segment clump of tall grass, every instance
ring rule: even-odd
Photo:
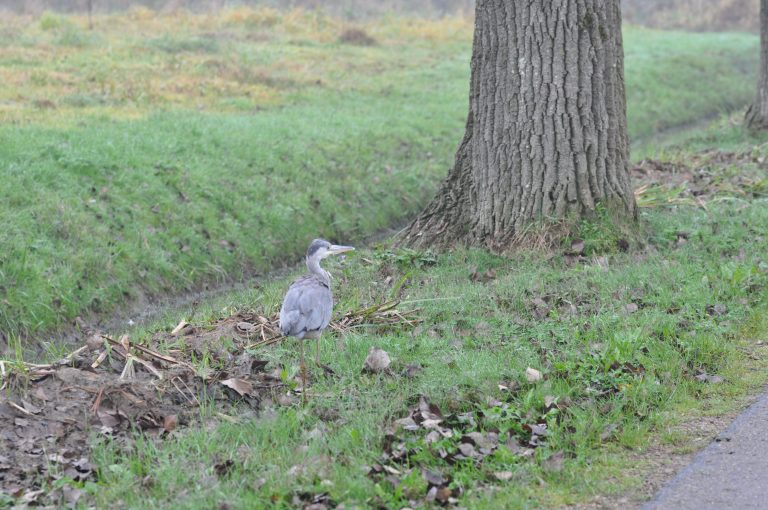
[[[40,17],[39,24],[40,29],[44,31],[51,31],[69,28],[73,26],[73,22],[69,19],[49,11],[44,11]]]
[[[224,11],[221,16],[225,24],[231,26],[240,26],[252,29],[256,29],[271,28],[281,22],[282,16],[280,12],[272,8],[264,8],[256,9],[245,7],[239,7]]]

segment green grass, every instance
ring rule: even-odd
[[[400,294],[405,308],[421,306],[424,326],[417,330],[360,330],[324,338],[323,359],[338,375],[317,380],[310,389],[315,396],[305,408],[298,404],[266,410],[260,418],[189,429],[166,441],[139,440],[127,450],[104,442],[94,453],[101,478],[87,487],[97,507],[119,504],[132,508],[212,508],[226,502],[231,508],[292,508],[296,497],[326,493],[334,502],[364,508],[421,507],[427,486],[420,469],[427,468],[452,476],[452,486],[464,490],[459,505],[471,508],[550,508],[587,501],[596,494],[621,495],[642,483],[622,474],[636,462],[634,455],[659,440],[683,449],[687,441],[671,431],[680,420],[737,409],[743,395],[764,382],[764,364],[748,358],[768,332],[764,311],[768,268],[762,257],[768,247],[768,212],[765,199],[750,201],[723,197],[709,202],[707,210],[690,207],[646,210],[642,214],[647,246],[626,252],[596,242],[595,226],[586,220],[580,228],[587,244],[601,248],[584,261],[571,265],[563,255],[546,260],[538,254],[522,254],[511,261],[474,250],[438,255],[389,250],[384,246],[329,265],[335,276],[338,313]],[[477,427],[455,425],[454,437],[429,446],[423,432],[395,432],[411,453],[406,465],[382,460],[383,437],[421,396],[425,396],[447,413],[472,412],[477,419]],[[242,308],[273,314],[290,279],[280,279],[248,292],[230,295],[192,310],[177,311],[132,338],[139,341],[158,329],[167,331],[183,317],[201,325]],[[438,448],[454,452],[463,433],[493,430],[522,442],[529,437],[524,425],[547,422],[549,434],[530,459],[500,448],[481,462],[462,461],[451,465],[439,458]],[[298,370],[297,342],[288,340],[252,354],[291,374]],[[383,348],[392,356],[395,376],[362,375],[359,371],[371,346]],[[399,470],[396,484],[366,473],[379,461]],[[704,384],[693,378],[700,371],[725,377],[724,384]],[[213,466],[230,458],[235,463],[231,474],[218,477]],[[402,368],[416,362],[424,368],[414,379],[401,376]],[[524,375],[529,366],[541,371],[546,380],[529,384]],[[496,277],[485,283],[471,280],[471,272],[492,270]],[[559,452],[565,455],[562,469],[551,468],[546,459]],[[534,299],[545,299],[550,311],[536,317]],[[546,408],[547,397],[569,405],[560,409]],[[506,484],[494,479],[495,472],[512,472]],[[723,314],[712,313],[714,304],[726,306]],[[688,232],[688,242],[680,244],[678,232]],[[407,276],[407,283],[398,291],[394,288]],[[519,389],[502,392],[498,384]],[[637,311],[627,312],[629,303],[637,304]]]
[[[740,33],[693,33],[656,31],[637,27],[625,32],[625,75],[630,136],[633,141],[642,141],[664,130],[696,122],[741,108],[755,97],[757,68],[755,57],[755,41],[751,36]]]
[[[649,158],[684,162],[692,153],[702,153],[715,150],[727,152],[752,153],[759,156],[764,148],[765,138],[763,133],[746,131],[742,128],[744,116],[743,112],[738,111],[730,115],[723,115],[709,122],[673,133],[663,139],[642,147],[633,154],[637,159]]]
[[[142,297],[167,295],[240,278],[297,259],[309,239],[320,235],[354,242],[410,216],[424,204],[451,163],[465,121],[471,22],[457,18],[425,23],[392,18],[363,26],[378,44],[363,48],[338,43],[343,23],[316,13],[239,9],[218,16],[160,15],[144,10],[96,18],[94,31],[85,30],[85,20],[45,14],[42,19],[11,18],[1,35],[5,44],[0,52],[0,77],[6,84],[0,92],[0,217],[0,328],[7,336],[30,335],[67,323],[79,315],[124,312]],[[757,38],[750,35],[704,35],[670,34],[626,27],[630,134],[639,137],[746,102],[757,64]],[[682,111],[671,104],[687,104]]]

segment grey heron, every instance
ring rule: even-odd
[[[329,256],[343,253],[354,250],[352,246],[334,245],[322,239],[316,239],[311,242],[306,254],[306,265],[310,273],[295,280],[289,288],[284,298],[279,317],[279,326],[283,335],[297,337],[301,342],[301,353],[302,391],[305,396],[306,372],[304,357],[304,339],[315,339],[317,343],[315,361],[316,365],[321,366],[319,360],[320,336],[330,323],[333,306],[333,298],[331,288],[331,275],[320,266],[320,261]]]

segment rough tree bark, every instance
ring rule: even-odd
[[[760,53],[760,70],[757,87],[757,94],[755,102],[748,109],[745,116],[745,121],[748,128],[761,130],[768,129],[768,0],[761,0],[760,11],[761,42]]]
[[[601,202],[633,219],[637,212],[629,178],[621,23],[619,0],[477,0],[471,72],[469,111],[465,133],[457,152],[455,162],[436,197],[401,236],[401,243],[419,246],[475,245],[502,252],[526,240],[526,233],[534,221],[579,216],[593,210]]]

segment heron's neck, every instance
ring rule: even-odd
[[[310,273],[320,279],[325,284],[330,287],[330,274],[326,271],[320,266],[320,259],[315,257],[309,257],[305,260]]]

